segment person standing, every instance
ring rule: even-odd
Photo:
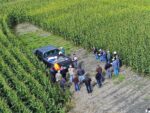
[[[115,59],[117,58],[113,59],[112,65],[115,77],[116,76],[120,75],[119,74],[119,63],[117,59]]]
[[[103,50],[102,61],[105,62],[107,61],[107,55],[106,51]]]
[[[109,78],[111,78],[112,77],[111,68],[112,65],[111,64],[107,62],[105,66],[106,73],[106,77]]]
[[[107,63],[110,63],[111,57],[110,51],[107,51]]]
[[[60,86],[63,91],[65,91],[65,86],[66,80],[62,77],[60,81]]]
[[[96,72],[101,74],[102,78],[102,82],[106,81],[105,80],[105,79],[102,74],[102,67],[99,65],[97,65]]]
[[[97,72],[96,76],[95,76],[97,83],[99,87],[99,89],[102,85],[102,77],[101,73]]]
[[[80,67],[77,69],[77,74],[79,78],[79,82],[82,83],[85,78],[84,73],[85,75],[85,70]]]
[[[60,69],[56,74],[56,81],[59,82],[60,82],[60,81],[62,77],[61,72],[60,74]]]
[[[93,53],[95,56],[96,60],[100,59],[99,58],[98,53],[98,49],[94,47],[93,48]]]
[[[55,83],[56,81],[56,74],[57,72],[53,66],[51,69],[50,67],[50,77],[52,82]]]
[[[73,82],[74,72],[75,71],[73,67],[72,66],[71,64],[68,69],[69,76],[69,80],[71,84]]]
[[[69,70],[65,67],[61,66],[60,72],[62,76],[65,80],[67,80],[66,76],[68,71]]]
[[[78,66],[78,59],[76,55],[77,54],[73,54],[73,61],[72,59],[74,68],[77,68]]]
[[[73,80],[75,91],[80,91],[79,82],[78,76],[76,74],[73,79]]]
[[[96,72],[98,72],[102,74],[102,67],[99,65],[97,65]]]
[[[86,76],[84,80],[82,81],[84,82],[88,93],[92,93],[92,89],[91,82],[92,81],[90,77]]]
[[[103,50],[101,48],[99,51],[100,61],[103,61]]]
[[[116,59],[117,53],[115,50],[113,53],[113,59]]]

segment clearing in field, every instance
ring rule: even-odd
[[[145,109],[149,107],[150,105],[150,79],[148,78],[141,77],[139,74],[135,73],[129,68],[122,66],[121,71],[119,78],[115,78],[106,80],[103,85],[103,87],[99,89],[96,85],[93,88],[93,93],[91,94],[87,94],[84,84],[81,88],[80,92],[74,92],[74,89],[72,85],[71,91],[73,94],[72,100],[70,104],[73,108],[68,112],[71,113],[145,113]],[[92,82],[95,82],[95,78],[94,76],[96,65],[100,64],[103,68],[105,64],[97,62],[92,54],[82,48],[78,48],[74,46],[69,42],[64,40],[62,37],[56,36],[48,32],[46,32],[30,24],[24,23],[23,24],[19,24],[16,28],[17,33],[21,36],[21,40],[26,44],[28,44],[26,46],[32,49],[49,44],[53,44],[56,46],[60,46],[60,45],[66,48],[69,52],[70,53],[76,53],[78,56],[80,60],[78,61],[83,62],[83,66],[87,72],[89,72],[91,76],[92,80]],[[28,28],[31,28],[30,32],[26,32]],[[29,46],[34,45],[31,47]]]

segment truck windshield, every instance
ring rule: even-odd
[[[44,56],[45,58],[50,56],[54,56],[58,55],[59,51],[58,49],[54,49],[56,50],[51,50],[45,53],[44,52]]]

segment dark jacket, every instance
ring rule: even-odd
[[[68,71],[67,69],[63,69],[59,72],[62,74],[62,77],[66,77],[66,75]]]
[[[87,77],[82,81],[84,82],[86,86],[91,85],[91,78]]]
[[[78,69],[77,72],[78,76],[81,76],[85,74],[85,73],[84,69]]]
[[[101,73],[97,73],[95,77],[97,81],[98,80],[102,80],[102,76]]]
[[[112,65],[110,63],[106,63],[105,68],[105,70],[109,69]]]
[[[94,48],[93,51],[94,54],[97,54],[98,53],[98,49],[96,48]]]

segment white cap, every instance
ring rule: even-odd
[[[114,59],[113,57],[112,61],[116,60]]]
[[[115,52],[114,50],[113,54],[117,54],[116,50]]]
[[[63,53],[61,52],[60,50],[59,55]]]
[[[111,51],[106,51],[109,53]]]

